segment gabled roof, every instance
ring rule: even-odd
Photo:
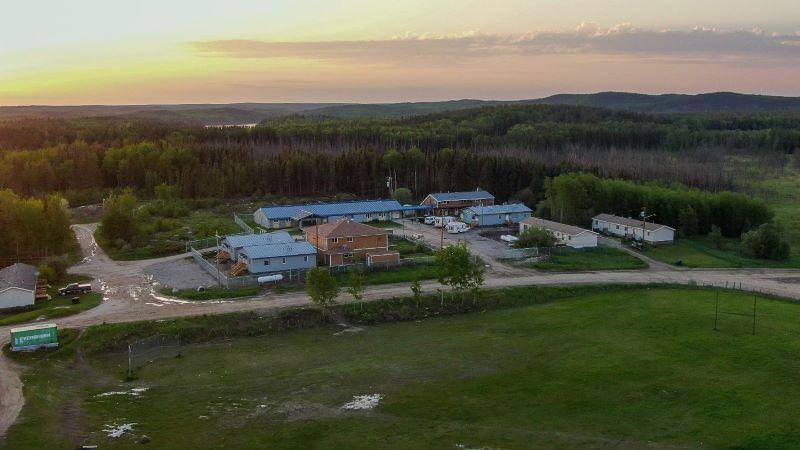
[[[290,243],[295,241],[293,237],[287,232],[283,231],[257,234],[235,235],[226,236],[224,240],[233,248],[241,248],[262,245],[266,245],[282,243]]]
[[[643,221],[638,219],[628,218],[602,213],[604,214],[599,214],[592,219],[635,228],[642,228]],[[649,231],[656,231],[662,228],[667,228],[674,231],[674,228],[664,225],[648,222],[647,221],[645,229]]]
[[[308,241],[298,241],[291,243],[281,243],[277,244],[248,247],[243,248],[242,251],[249,259],[255,259],[281,257],[285,257],[303,255],[311,255],[316,253],[316,249]]]
[[[39,272],[37,268],[28,264],[16,263],[1,270],[0,271],[0,291],[14,287],[31,291],[35,291],[37,279]]]
[[[473,206],[466,209],[477,215],[482,215],[505,214],[516,213],[533,212],[530,208],[523,204],[519,203],[513,204],[486,206]]]
[[[436,202],[449,201],[465,201],[489,199],[494,199],[494,196],[484,190],[477,190],[473,191],[454,192],[438,193],[433,193],[429,194]]]
[[[374,227],[348,219],[341,219],[343,220],[305,228],[302,230],[310,236],[316,236],[318,232],[319,238],[347,237],[350,236],[371,236],[392,234],[387,230]]]
[[[598,234],[595,232],[575,226],[552,221],[544,219],[531,217],[523,220],[522,223],[535,227],[543,228],[549,231],[556,231],[573,236],[577,236],[584,233]]]
[[[384,213],[398,211],[403,211],[412,207],[407,208],[403,206],[396,200],[369,200],[365,201],[354,201],[327,203],[315,203],[299,205],[288,205],[263,207],[259,210],[270,220],[285,220],[289,219],[298,220],[309,216],[324,217],[354,215],[372,213]]]

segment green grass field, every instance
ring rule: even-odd
[[[220,288],[208,289],[201,291],[194,289],[183,289],[175,293],[170,289],[166,288],[161,290],[162,294],[176,297],[181,299],[190,300],[199,300],[222,299],[249,297],[260,294],[260,286],[247,286],[244,287],[228,289]]]
[[[186,346],[182,357],[157,360],[138,371],[136,381],[124,383],[125,353],[97,351],[106,342],[117,342],[137,326],[111,325],[90,329],[84,337],[55,352],[17,357],[31,367],[24,375],[26,403],[20,420],[8,431],[7,448],[72,448],[79,443],[92,443],[104,448],[140,448],[139,437],[148,435],[151,448],[611,448],[673,448],[677,447],[790,449],[800,446],[798,426],[800,352],[798,304],[766,299],[759,300],[757,334],[751,335],[751,318],[726,314],[719,322],[720,331],[713,331],[714,295],[711,291],[672,288],[626,289],[574,288],[571,296],[536,304],[534,300],[544,289],[522,288],[494,292],[493,297],[531,298],[529,305],[451,317],[368,326],[342,333],[343,327],[331,325]],[[752,295],[724,292],[721,303],[723,311],[747,313],[752,307]],[[342,407],[358,395],[380,394],[382,398],[374,409],[347,410]],[[132,422],[132,431],[112,439],[102,429]],[[180,319],[183,327],[195,326],[212,326],[210,318]],[[150,323],[148,329],[177,329],[174,323]],[[130,394],[134,388],[148,388],[137,396]],[[79,341],[87,350],[76,352]]]
[[[416,280],[424,280],[435,279],[437,276],[437,267],[433,264],[421,264],[417,265],[413,265],[385,268],[387,269],[376,269],[365,272],[365,280],[368,285],[376,285],[409,282]],[[346,283],[349,276],[345,273],[335,275],[340,284]]]
[[[51,300],[37,300],[31,309],[0,312],[0,326],[29,322],[35,320],[45,320],[68,316],[82,312],[95,307],[101,303],[102,297],[100,293],[94,292],[78,296],[80,299],[80,304],[72,304],[71,301],[72,296],[60,297],[57,293],[58,288],[63,286],[70,282],[87,282],[92,279],[80,276],[70,276],[67,281],[55,284],[48,291],[51,296]]]
[[[559,249],[557,253],[552,255],[547,261],[533,264],[532,267],[542,270],[565,271],[596,270],[637,269],[647,268],[648,264],[622,250],[608,247],[597,247],[595,248],[577,249],[567,248]]]

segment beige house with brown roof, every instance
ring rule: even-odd
[[[524,220],[520,224],[520,234],[531,228],[542,228],[552,233],[557,238],[557,245],[563,245],[575,248],[586,248],[597,247],[598,243],[598,233],[575,226],[532,217]]]
[[[318,251],[319,262],[330,266],[338,266],[364,262],[370,266],[379,264],[383,265],[399,263],[399,253],[389,249],[389,239],[390,231],[366,225],[350,219],[342,219],[342,220],[309,227],[303,229],[306,240],[312,244]]]

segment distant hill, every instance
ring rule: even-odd
[[[395,118],[508,104],[530,104],[569,105],[618,109],[651,113],[742,113],[800,111],[800,98],[743,94],[724,92],[693,95],[677,94],[652,95],[620,92],[603,92],[592,94],[561,94],[539,99],[504,101],[466,99],[436,102],[369,104],[293,103],[259,103],[109,106],[99,105],[73,106],[12,106],[0,107],[0,119],[31,117],[66,118],[111,116],[124,117],[137,117],[209,125],[236,125],[256,123],[266,119],[299,114],[317,116],[344,118]]]
[[[800,111],[800,98],[743,94],[728,92],[711,93],[694,95],[675,94],[652,95],[618,92],[603,92],[594,94],[562,94],[525,102],[539,104],[558,104],[597,107],[655,113],[672,113],[757,112]]]

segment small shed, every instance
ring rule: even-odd
[[[524,204],[509,204],[486,206],[474,206],[464,209],[461,215],[462,220],[471,226],[485,227],[486,226],[495,226],[520,223],[523,220],[532,216],[532,210]]]
[[[27,264],[17,263],[0,270],[0,309],[23,307],[33,305],[35,301],[38,273],[38,268]]]

